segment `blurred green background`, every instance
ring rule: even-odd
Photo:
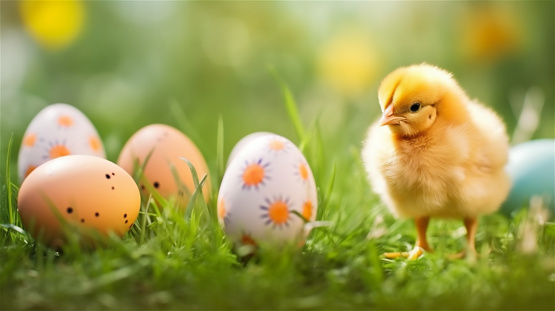
[[[226,155],[241,137],[255,131],[273,131],[298,142],[284,106],[280,86],[268,68],[273,68],[291,89],[307,127],[318,120],[329,156],[334,157],[359,147],[368,126],[379,114],[376,92],[382,78],[397,67],[426,61],[452,72],[471,98],[477,98],[502,114],[512,136],[523,102],[544,102],[538,129],[532,138],[554,137],[554,46],[554,1],[447,2],[394,1],[390,2],[309,2],[193,1],[62,1],[1,1],[1,169],[5,170],[8,140],[13,136],[14,144],[10,159],[14,182],[17,154],[24,131],[35,114],[49,104],[61,102],[76,106],[90,118],[104,141],[108,159],[115,161],[125,141],[139,128],[152,123],[165,123],[181,129],[197,143],[211,167],[215,167],[218,118],[223,118]],[[179,117],[179,111],[183,112],[188,122]]]

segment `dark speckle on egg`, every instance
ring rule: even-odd
[[[66,210],[68,214],[71,214],[73,212],[73,208],[72,207],[68,207]]]
[[[126,225],[128,222],[128,220],[125,220]]]
[[[157,138],[158,143],[159,142],[162,142],[164,139],[165,138],[169,136],[169,133],[166,131],[165,130],[162,134],[163,137],[161,137],[161,136]]]
[[[116,187],[112,186],[111,189],[114,190],[115,188]]]
[[[106,178],[109,179],[111,178],[110,174],[105,174]]]
[[[84,223],[85,221],[86,220],[82,218],[81,221],[81,223]]]
[[[99,212],[96,212],[95,215],[97,217],[99,217]]]
[[[124,214],[124,218],[127,218],[127,214]]]
[[[154,186],[157,190],[160,186],[159,182],[155,181],[154,184]]]

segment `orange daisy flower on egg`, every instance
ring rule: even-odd
[[[256,242],[255,241],[249,234],[245,233],[244,232],[241,236],[241,243],[242,245],[246,245],[257,246]]]
[[[88,141],[89,145],[90,148],[95,152],[99,152],[102,148],[102,144],[98,137],[94,136],[90,136]]]
[[[266,212],[262,214],[261,218],[266,219],[265,224],[270,225],[275,228],[276,227],[282,228],[284,226],[289,227],[290,215],[289,207],[291,204],[288,199],[284,199],[279,197],[272,201],[269,199],[265,200],[267,204],[259,207]]]
[[[56,141],[52,143],[49,143],[49,148],[48,146],[47,153],[42,157],[45,159],[53,159],[59,157],[65,156],[71,154],[71,152],[67,147],[65,143],[66,142],[60,142]]]
[[[218,216],[222,219],[226,216],[227,212],[225,205],[225,201],[222,199],[221,198],[218,202],[217,208]]]
[[[27,135],[26,135],[23,140],[23,145],[27,147],[33,147],[35,144],[37,140],[37,138],[36,134],[32,133],[31,133]]]
[[[226,203],[224,199],[222,198],[221,198],[218,200],[217,209],[218,218],[221,219],[226,226],[229,224],[230,220],[229,216],[230,212],[228,211]]]
[[[308,165],[305,161],[299,161],[295,166],[294,164],[295,175],[299,177],[303,183],[307,182],[309,178],[310,174],[310,169]]]
[[[70,127],[72,126],[74,122],[73,118],[67,115],[62,115],[58,117],[57,122],[61,127]]]
[[[270,178],[267,173],[267,169],[270,164],[268,163],[263,163],[263,159],[260,159],[251,163],[246,162],[246,166],[241,175],[241,180],[243,184],[242,189],[249,189],[253,188],[257,189],[265,184],[264,182]]]
[[[303,209],[301,215],[308,221],[310,221],[312,215],[313,209],[313,205],[311,201],[309,200],[307,200],[303,205]]]
[[[273,136],[268,139],[268,148],[271,153],[286,153],[288,149],[288,146],[287,141],[282,138],[278,136]]]

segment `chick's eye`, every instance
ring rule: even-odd
[[[421,108],[421,104],[417,102],[415,103],[413,103],[410,107],[410,111],[412,112],[416,112]]]

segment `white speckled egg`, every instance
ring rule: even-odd
[[[90,155],[105,158],[105,153],[102,142],[94,126],[84,114],[75,107],[65,104],[54,104],[46,107],[39,112],[33,119],[25,131],[18,158],[18,172],[20,181],[23,181],[27,175],[40,165],[49,160],[62,156],[77,154]]]
[[[178,130],[170,126],[162,124],[152,124],[142,128],[130,137],[124,146],[118,158],[117,163],[130,174],[133,174],[136,165],[144,166],[144,176],[153,188],[163,197],[169,200],[175,200],[179,208],[185,208],[189,201],[190,195],[194,192],[195,188],[190,168],[181,158],[186,158],[192,163],[197,172],[199,180],[208,173],[207,179],[202,190],[205,200],[209,200],[211,184],[207,165],[201,152],[187,136]],[[148,187],[141,183],[141,192],[148,197],[150,193]],[[178,177],[177,181],[175,173]]]
[[[71,225],[71,231],[76,229],[85,236],[92,230],[105,236],[110,231],[120,236],[124,235],[129,229],[137,218],[140,208],[140,195],[137,185],[129,174],[117,165],[105,159],[98,157],[86,155],[69,155],[51,160],[36,168],[23,182],[19,190],[18,199],[18,210],[23,224],[30,233],[37,239],[52,247],[61,247],[67,242],[66,230],[70,228],[65,225]]]
[[[308,233],[304,229],[304,221],[299,215],[309,221],[315,221],[317,209],[317,193],[314,178],[309,165],[299,149],[289,140],[281,136],[273,134],[268,134],[253,139],[240,149],[231,161],[224,175],[219,192],[217,205],[219,220],[226,234],[238,245],[253,244],[261,242],[281,245],[291,242],[302,242]]]
[[[250,142],[256,138],[267,135],[275,135],[275,134],[267,132],[254,132],[244,137],[237,142],[231,151],[229,156],[228,158],[227,165],[228,167],[230,162],[231,164],[232,159],[236,156],[238,152]]]

